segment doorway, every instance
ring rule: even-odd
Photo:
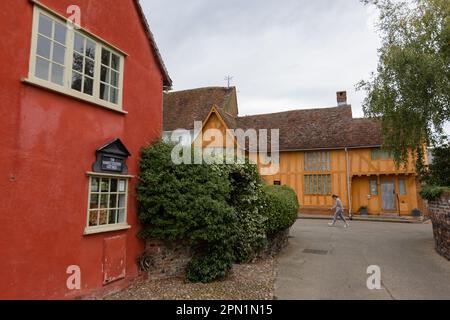
[[[382,212],[393,213],[397,212],[397,205],[395,189],[395,184],[394,180],[383,180],[382,179],[381,184],[382,209],[384,211]]]

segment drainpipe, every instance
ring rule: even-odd
[[[352,209],[352,205],[350,185],[350,169],[349,154],[347,146],[345,149],[346,159],[346,168],[347,184],[347,188],[349,211],[349,217],[351,221],[353,218]]]

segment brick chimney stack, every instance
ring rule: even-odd
[[[345,91],[339,91],[341,92],[337,92],[337,100],[338,106],[346,106],[347,104],[347,92]]]

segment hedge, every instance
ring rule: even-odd
[[[287,186],[267,186],[264,187],[264,204],[262,212],[267,218],[265,230],[267,235],[273,235],[289,228],[294,224],[298,217],[299,204],[297,196],[294,190]]]
[[[247,262],[254,259],[267,243],[267,236],[289,228],[297,219],[298,202],[294,191],[287,187],[272,187],[264,186],[258,172],[257,166],[252,164],[215,165],[177,165],[172,162],[171,155],[173,145],[158,142],[151,146],[143,149],[140,161],[140,174],[137,188],[138,208],[138,217],[142,227],[139,236],[143,238],[152,237],[169,241],[182,240],[188,242],[194,251],[194,257],[187,266],[187,280],[194,282],[210,282],[225,277],[231,269],[233,263]]]

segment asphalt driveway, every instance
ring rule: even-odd
[[[411,224],[372,222],[352,222],[350,229],[344,229],[341,223],[336,228],[329,228],[326,220],[298,220],[292,229],[290,243],[279,257],[275,287],[275,296],[281,300],[312,299],[343,300],[363,299],[450,299],[450,262],[435,253],[431,224]],[[374,264],[381,269],[381,289],[369,290],[366,283],[369,276],[366,269]]]

